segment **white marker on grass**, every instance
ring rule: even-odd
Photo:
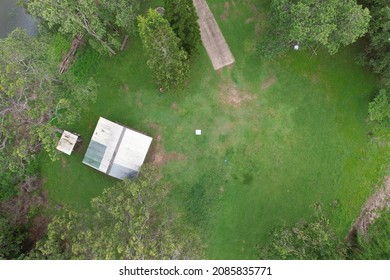
[[[196,135],[201,135],[202,133],[203,132],[199,129],[196,129],[195,132]]]

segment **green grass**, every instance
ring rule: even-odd
[[[150,125],[159,126],[165,152],[181,154],[185,160],[171,160],[162,167],[163,182],[170,186],[170,194],[166,202],[172,211],[184,212],[183,219],[198,229],[207,245],[207,257],[213,259],[256,259],[256,244],[262,245],[267,241],[269,232],[275,225],[290,224],[310,216],[313,203],[320,201],[327,205],[338,199],[340,207],[333,211],[332,223],[342,239],[382,173],[387,155],[387,147],[368,140],[367,105],[375,90],[377,80],[368,71],[354,63],[359,50],[358,45],[343,49],[334,57],[322,52],[310,59],[311,53],[291,52],[281,60],[266,62],[255,55],[255,22],[264,20],[262,15],[253,21],[246,21],[253,17],[252,8],[244,5],[230,6],[228,18],[222,19],[223,1],[208,1],[236,59],[235,65],[215,73],[203,47],[193,63],[191,76],[186,90],[178,94],[159,94],[147,67],[140,40],[133,35],[126,51],[114,57],[98,57],[89,50],[73,69],[82,79],[91,73],[100,85],[97,100],[74,126],[67,129],[80,133],[84,139],[84,145],[71,156],[62,156],[63,161],[52,163],[43,155],[41,162],[41,169],[51,201],[82,209],[89,209],[89,199],[100,194],[104,188],[112,186],[117,181],[81,164],[82,158],[99,116],[121,123],[155,137],[159,132]],[[235,107],[225,101],[230,92],[248,97]],[[271,79],[275,82],[267,88],[262,90],[262,84]],[[202,136],[195,136],[193,131],[202,128]],[[88,65],[88,55],[95,62]],[[259,4],[259,11],[266,9]]]

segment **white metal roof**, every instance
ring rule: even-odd
[[[83,162],[84,163],[102,172],[119,179],[136,176],[140,170],[152,141],[151,137],[145,135],[110,121],[104,118],[100,117],[94,132]]]
[[[71,133],[65,130],[64,131],[56,148],[60,151],[66,154],[70,155],[77,141],[78,137],[78,136]]]

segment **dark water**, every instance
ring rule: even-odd
[[[17,0],[0,0],[0,38],[3,38],[7,37],[8,33],[12,32],[15,28],[19,27],[26,30],[28,34],[32,35],[36,35],[37,29],[36,22],[29,15],[25,13],[24,9],[17,6]]]

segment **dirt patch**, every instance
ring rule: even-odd
[[[273,85],[274,85],[277,80],[276,76],[272,76],[267,78],[261,83],[261,90],[265,90],[269,88]]]
[[[157,124],[153,123],[148,126],[156,131],[156,135],[153,140],[151,149],[150,153],[151,155],[148,161],[153,164],[157,166],[162,166],[168,162],[173,161],[183,161],[187,159],[188,158],[184,155],[179,153],[174,152],[172,153],[166,153],[163,146],[161,131],[160,127]]]
[[[224,10],[221,16],[221,18],[223,21],[227,21],[226,20],[228,17],[229,16],[230,4],[229,2],[225,2],[224,5]]]
[[[384,182],[384,187],[379,189],[370,197],[369,197],[367,201],[363,207],[359,216],[352,227],[347,237],[347,240],[352,240],[358,233],[364,236],[367,234],[367,230],[369,225],[373,223],[380,215],[381,210],[385,208],[390,208],[390,176],[386,176]]]
[[[234,107],[238,107],[245,101],[247,101],[255,99],[255,96],[252,95],[242,90],[238,89],[236,85],[232,84],[224,84],[220,86],[219,93],[219,98],[221,103],[225,105],[229,105]]]
[[[1,202],[0,207],[0,211],[4,213],[4,215],[8,217],[11,223],[19,226],[27,223],[30,209],[34,208],[43,207],[47,207],[48,203],[47,194],[47,190],[39,193],[34,192],[32,193],[22,191],[19,195],[10,199]]]
[[[174,110],[176,110],[178,106],[177,105],[176,103],[172,103],[171,108]]]

